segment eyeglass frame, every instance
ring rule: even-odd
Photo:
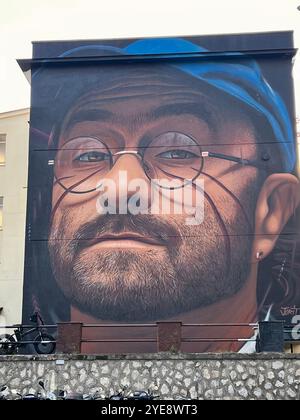
[[[258,169],[267,171],[266,162],[270,161],[270,155],[265,152],[262,154],[261,159],[265,164],[260,163],[259,161],[255,160],[244,159],[236,156],[206,151],[202,152],[201,150],[201,159],[210,157],[233,162],[240,164],[244,166],[252,166]],[[104,141],[96,136],[88,136],[85,138],[89,138],[100,142],[105,145],[106,149],[110,156],[110,171],[115,164],[113,161],[114,156],[132,155],[136,156],[140,158],[142,162],[142,166],[145,174],[150,181],[153,179],[150,177],[145,169],[145,166],[143,154],[136,150],[125,150],[114,153],[112,153],[108,146],[104,142]],[[54,172],[54,174],[57,183],[66,191],[73,194],[85,194],[93,192],[97,190],[97,187],[87,191],[74,191],[71,189],[64,186],[56,176]],[[187,181],[191,185],[195,179],[201,174],[203,167],[203,163],[198,171],[196,176]],[[190,135],[176,131],[175,133],[182,134],[192,139],[199,148],[201,147],[194,138]],[[182,188],[187,184],[184,184],[178,187],[165,187],[158,184],[158,187],[172,190],[178,188]],[[48,166],[55,166],[55,159],[50,159],[52,160],[48,160]],[[83,182],[94,175],[99,171],[96,171],[88,176],[87,178],[80,181],[81,184]],[[80,136],[69,139],[65,144],[71,141],[86,136]],[[159,134],[161,135],[174,132],[169,131],[168,132]],[[71,187],[76,188],[76,185]]]

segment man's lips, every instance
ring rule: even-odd
[[[163,246],[166,244],[158,238],[148,237],[136,233],[130,232],[123,232],[116,234],[104,234],[92,239],[84,240],[82,244],[84,248],[96,246],[100,248],[108,247],[113,248],[137,248],[153,246]]]

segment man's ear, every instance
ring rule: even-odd
[[[254,259],[262,259],[268,255],[272,251],[279,236],[283,228],[294,213],[300,202],[300,184],[298,179],[294,175],[290,174],[279,173],[270,175],[265,181],[260,192],[257,203],[255,217],[255,238],[253,244],[253,253]]]

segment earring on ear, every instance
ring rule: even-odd
[[[256,259],[259,260],[262,258],[263,254],[263,252],[262,251],[258,251],[256,254]]]

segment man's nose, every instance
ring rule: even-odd
[[[113,180],[116,186],[116,190],[117,208],[127,200],[126,205],[132,196],[135,195],[136,206],[139,207],[140,212],[146,211],[151,206],[151,184],[143,169],[142,159],[139,154],[127,153],[121,154],[114,156],[114,164],[108,175],[109,179]]]

